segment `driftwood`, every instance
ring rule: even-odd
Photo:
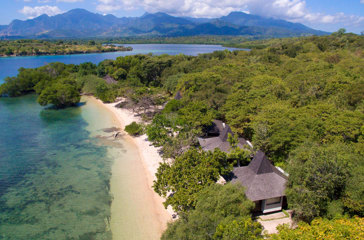
[[[116,132],[114,136],[114,140],[115,139],[122,133],[120,132]]]

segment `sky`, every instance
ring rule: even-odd
[[[340,28],[345,28],[348,32],[361,33],[364,29],[364,0],[0,0],[0,25],[6,25],[15,19],[25,20],[44,14],[51,16],[62,13],[75,8],[83,8],[92,12],[96,12],[102,14],[112,14],[119,17],[128,16],[140,16],[147,12],[163,12],[175,16],[202,17],[213,18],[227,15],[233,11],[241,11],[252,14],[302,23],[312,28],[331,32],[336,31]]]

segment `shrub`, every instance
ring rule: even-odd
[[[125,127],[125,131],[129,134],[133,136],[138,136],[143,134],[144,132],[144,130],[143,125],[139,124],[134,121],[135,122],[133,122]]]
[[[363,239],[364,233],[362,230],[364,226],[364,218],[355,217],[353,218],[348,218],[336,219],[332,220],[324,219],[319,218],[314,220],[310,225],[306,223],[301,222],[296,229],[290,229],[288,225],[282,225],[278,227],[279,233],[271,235],[269,239],[276,240],[281,240],[300,239],[304,240],[309,239]]]

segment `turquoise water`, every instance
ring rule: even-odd
[[[68,55],[46,56],[11,57],[0,58],[0,85],[6,76],[16,76],[19,67],[30,68],[35,68],[54,62],[62,62],[68,64],[79,64],[85,62],[91,62],[96,64],[106,59],[115,59],[120,56],[123,56],[139,54],[146,54],[151,53],[155,55],[167,54],[172,55],[182,54],[194,56],[204,53],[209,53],[214,51],[227,49],[230,50],[236,50],[233,48],[228,48],[217,45],[206,45],[184,44],[128,44],[124,46],[129,46],[133,47],[133,51],[120,52],[104,53],[84,54]]]
[[[109,183],[112,160],[107,157],[107,147],[100,145],[97,138],[90,138],[90,133],[86,129],[88,124],[83,116],[83,112],[88,111],[87,105],[63,110],[49,110],[39,107],[33,94],[28,96],[12,99],[0,99],[0,220],[0,239],[111,239],[111,234],[108,224],[110,217],[110,205],[112,200],[109,191]]]

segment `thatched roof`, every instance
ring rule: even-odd
[[[103,79],[107,82],[105,83],[112,84],[117,83],[117,81],[109,75],[106,75]]]
[[[233,136],[233,133],[229,125],[226,124],[219,120],[214,120],[212,125],[208,130],[208,135],[212,135],[216,137],[210,137],[198,138],[198,140],[201,146],[204,151],[212,151],[216,148],[218,148],[222,151],[227,152],[227,153],[231,151],[231,147],[229,142],[227,141],[229,133]],[[238,141],[239,139],[238,147],[242,148],[243,146],[247,144],[247,141],[243,138],[239,138]]]
[[[179,100],[182,99],[182,95],[181,95],[180,91],[178,91],[175,96],[174,98],[175,100]]]
[[[287,180],[287,177],[275,167],[271,163],[262,151],[258,151],[249,165],[244,167],[240,167],[234,168],[233,173],[229,177],[232,182],[239,182],[246,188],[245,193],[248,198],[253,201],[257,201],[272,198],[278,197],[285,196],[285,193],[284,193]]]

